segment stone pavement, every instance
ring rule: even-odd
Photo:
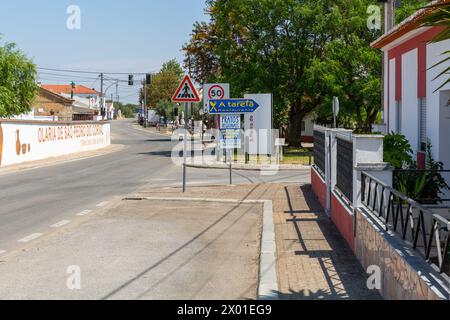
[[[341,299],[361,300],[372,299],[382,299],[378,292],[370,290],[366,287],[367,276],[351,250],[330,219],[326,216],[311,189],[310,185],[303,185],[268,184],[264,185],[194,187],[190,188],[186,194],[182,195],[179,189],[151,190],[140,193],[141,196],[152,197],[193,197],[250,200],[272,200],[273,204],[277,254],[278,295],[280,299],[299,300],[328,299],[332,300]]]

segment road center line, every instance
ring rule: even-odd
[[[91,210],[85,210],[81,212],[75,215],[79,216],[84,216],[89,214],[93,211]]]
[[[32,234],[20,240],[17,241],[19,242],[26,243],[36,239],[44,235],[41,233],[34,233],[36,234]]]
[[[63,220],[59,222],[52,225],[50,226],[53,228],[59,228],[70,223],[72,221],[68,220]]]

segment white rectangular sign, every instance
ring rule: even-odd
[[[214,84],[205,84],[203,88],[204,113],[206,114],[209,112],[208,109],[209,100],[213,100],[230,99],[230,84],[228,83],[218,83]]]
[[[241,116],[240,114],[238,115],[221,115],[220,120],[220,128],[225,130],[230,129],[240,130],[241,128]]]
[[[229,129],[227,130],[220,130],[221,134],[220,145],[221,149],[240,149],[241,147],[241,131],[236,129]]]
[[[246,140],[245,151],[251,155],[266,155],[273,154],[274,148],[273,144],[274,144],[272,135],[273,123],[273,98],[272,94],[247,94],[243,97],[246,99],[254,99],[260,106],[253,114],[245,114],[245,120],[244,129],[246,133]]]

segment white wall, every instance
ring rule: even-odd
[[[389,108],[389,133],[396,130],[396,99],[395,101],[396,92],[395,88],[396,88],[395,84],[396,76],[395,67],[396,69],[396,63],[395,59],[391,59],[390,61],[389,59],[389,66],[390,70],[389,75]]]
[[[445,76],[433,81],[432,81],[443,69],[450,67],[450,61],[447,62],[435,68],[430,68],[443,59],[442,53],[445,51],[450,49],[450,40],[444,41],[427,45],[427,125],[427,134],[433,146],[434,157],[442,162],[447,159],[441,159],[439,152],[440,139],[444,139],[442,143],[450,143],[450,140],[448,136],[440,136],[440,130],[438,125],[440,122],[440,92],[433,92],[446,80]],[[450,84],[448,84],[439,91],[450,90]]]
[[[51,122],[46,122],[11,120],[0,120],[0,166],[4,166],[69,154],[74,153],[99,149],[110,145],[110,124],[106,122],[83,122],[74,124]]]
[[[306,136],[311,137],[314,135],[314,114],[312,113],[304,117],[303,121],[305,121],[305,131],[302,131],[302,136]]]
[[[384,125],[385,123],[386,129],[384,130],[387,130],[388,118],[388,109],[389,97],[388,93],[389,85],[389,68],[388,70],[389,58],[388,51],[384,51],[383,53],[384,57],[384,89],[383,87],[384,93],[384,99],[383,120]]]
[[[419,119],[418,96],[418,50],[414,49],[402,55],[402,118],[401,122],[402,132],[409,141],[414,151],[417,152],[419,144],[418,140],[419,128]]]

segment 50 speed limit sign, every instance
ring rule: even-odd
[[[204,103],[204,113],[208,113],[208,108],[209,100],[213,100],[230,99],[230,84],[226,83],[220,83],[216,84],[205,84],[203,89]]]

